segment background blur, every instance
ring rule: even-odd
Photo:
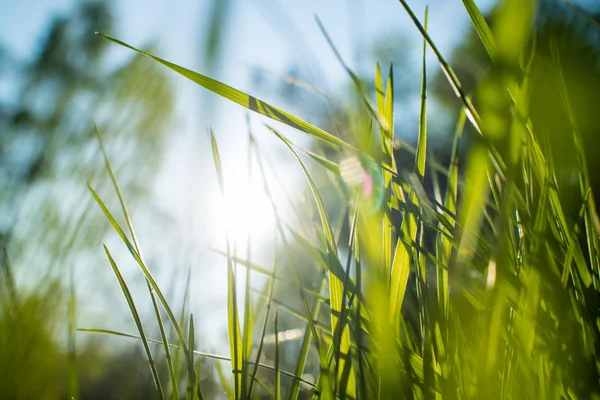
[[[195,313],[198,350],[227,354],[226,267],[223,255],[227,230],[239,255],[251,250],[255,263],[272,264],[274,220],[257,165],[248,165],[248,132],[252,132],[266,161],[266,175],[278,205],[290,224],[303,225],[294,210],[305,202],[306,184],[290,153],[262,126],[262,119],[210,93],[161,66],[94,35],[97,30],[147,50],[163,58],[222,81],[299,116],[335,134],[344,136],[345,110],[356,106],[349,79],[319,29],[314,16],[319,17],[345,61],[367,82],[371,82],[375,63],[379,62],[384,70],[393,62],[397,105],[397,135],[411,144],[416,141],[419,105],[421,39],[396,0],[260,0],[144,1],[25,0],[0,4],[0,244],[3,249],[0,320],[0,349],[15,349],[0,352],[0,369],[14,365],[0,380],[0,393],[15,393],[7,398],[63,398],[72,379],[68,367],[76,360],[81,398],[148,398],[155,395],[141,346],[134,340],[74,332],[72,328],[98,328],[134,333],[135,325],[101,248],[104,242],[111,249],[136,298],[148,300],[143,278],[90,195],[85,182],[90,182],[112,210],[118,207],[93,128],[95,122],[104,137],[108,153],[124,193],[147,262],[174,308]],[[443,54],[448,55],[466,88],[472,90],[486,69],[485,52],[476,40],[468,16],[459,0],[430,0],[429,32]],[[431,79],[430,153],[437,159],[447,159],[458,106],[433,57],[428,63]],[[577,14],[558,1],[545,1],[542,16],[564,36],[579,34],[598,52],[598,39],[581,30]],[[225,200],[219,194],[207,130],[211,126],[219,141],[225,176]],[[299,144],[310,146],[306,136],[282,127],[282,132]],[[600,13],[597,1],[573,2],[592,13]],[[152,318],[150,301],[138,301],[142,315]],[[492,11],[494,0],[477,1],[484,14]],[[425,2],[411,1],[411,8],[423,15]],[[204,385],[215,377],[208,367]],[[159,336],[148,324],[149,337]],[[586,61],[593,65],[598,59],[593,56]],[[27,385],[18,384],[27,375]]]

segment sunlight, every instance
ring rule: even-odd
[[[249,236],[253,243],[261,242],[274,225],[275,220],[270,200],[265,193],[261,184],[257,183],[249,184],[249,181],[238,176],[226,177],[225,192],[225,200],[217,192],[217,202],[214,215],[216,224],[224,228],[232,244],[236,243],[238,250],[244,249]]]

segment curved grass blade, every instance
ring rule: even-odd
[[[303,306],[306,317],[312,334],[312,338],[319,356],[319,361],[321,372],[319,379],[319,390],[327,400],[333,398],[329,372],[327,368],[326,355],[321,344],[321,340],[314,322],[311,317],[311,313],[304,292],[303,288],[300,282],[296,266],[289,250],[290,247],[283,228],[283,224],[279,214],[278,209],[274,201],[267,183],[265,171],[260,157],[257,157],[258,164],[265,183],[265,191],[271,203],[276,221],[277,228],[286,251],[298,293]],[[258,149],[255,142],[254,143],[256,151],[258,155]]]
[[[268,127],[292,152],[299,163],[307,179],[317,206],[327,244],[328,265],[339,263],[339,258],[333,232],[329,223],[325,208],[317,188],[309,172],[299,156],[285,137],[271,127]],[[342,312],[343,301],[343,282],[336,276],[330,273],[329,278],[329,283],[332,333],[336,331],[338,323],[339,316]],[[344,356],[345,360],[340,360],[340,371],[344,371],[344,364],[350,361],[350,338],[348,326],[342,326],[341,331],[340,353]],[[355,397],[355,393],[353,371],[350,370],[348,380],[348,390],[347,395],[350,397]],[[342,377],[338,375],[338,380]]]
[[[276,250],[277,246],[275,246],[274,255],[274,264],[273,269],[271,275],[271,279],[267,283],[268,287],[267,302],[265,306],[265,315],[261,331],[259,344],[257,349],[256,360],[250,377],[251,379],[249,383],[248,392],[248,398],[251,398],[254,382],[258,371],[258,367],[262,353],[266,331],[268,321],[271,309],[271,306],[273,299],[275,280],[275,274],[277,262],[277,252]]]
[[[481,133],[481,124],[479,116],[469,97],[466,94],[457,76],[449,64],[445,59],[427,32],[405,0],[399,0],[399,1],[410,17],[416,27],[427,42],[439,61],[443,71],[455,93],[463,102],[467,111],[467,116],[477,131]]]
[[[117,233],[132,255],[159,299],[165,310],[174,328],[183,350],[185,354],[189,373],[193,374],[193,356],[190,352],[184,335],[179,324],[166,299],[155,280],[153,276],[138,253],[112,215],[90,184],[88,182],[87,186],[95,200]]]
[[[308,356],[311,333],[311,329],[306,328],[300,349],[298,358],[294,372],[296,376],[302,376],[304,372],[305,367]],[[299,381],[293,381],[290,386],[287,397],[287,400],[297,400],[299,395],[300,386]],[[317,322],[320,308],[320,302],[316,298],[311,311],[313,320]],[[322,274],[319,286],[320,291],[323,289],[325,281],[325,275]],[[297,316],[303,318],[305,317],[298,312]]]
[[[474,0],[463,0],[464,7],[467,11],[475,29],[480,39],[492,61],[495,61],[496,44],[495,39],[491,30]]]
[[[140,336],[149,364],[156,390],[159,394],[160,398],[164,400],[165,396],[162,387],[154,359],[150,350],[148,342],[144,331],[143,326],[136,307],[128,287],[119,269],[105,244],[104,246],[104,250],[123,293],[126,299]]]
[[[143,261],[143,256],[133,225],[132,220],[126,206],[122,193],[111,164],[105,147],[103,137],[96,124],[94,124],[95,133],[98,139],[105,163],[108,172],[116,192],[129,230],[136,250]],[[170,350],[168,344],[168,340],[161,315],[155,295],[151,286],[147,280],[146,281],[148,290],[151,298],[156,319],[158,323],[160,334],[162,339],[173,392],[173,398],[179,399],[179,384],[175,370]],[[195,378],[190,377],[191,381]]]
[[[160,58],[138,49],[110,36],[97,32],[98,35],[102,37],[152,59],[166,66],[212,92],[238,104],[250,110],[274,120],[295,128],[333,146],[348,150],[352,152],[360,152],[355,147],[325,131],[298,118],[278,108],[223,83]]]

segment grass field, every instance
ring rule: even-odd
[[[206,398],[200,378],[200,359],[215,358],[223,391],[231,399],[266,398],[379,399],[600,398],[598,352],[600,343],[599,223],[585,153],[567,78],[556,81],[569,122],[564,135],[577,149],[572,185],[566,186],[549,145],[528,112],[536,62],[535,1],[507,0],[498,7],[490,27],[472,0],[462,0],[493,66],[474,94],[465,92],[458,77],[427,33],[427,16],[416,16],[404,0],[399,0],[423,38],[421,105],[417,147],[413,148],[394,137],[394,73],[373,65],[375,87],[367,89],[340,57],[362,103],[361,112],[353,118],[349,133],[343,140],[280,109],[215,80],[136,49],[114,38],[105,38],[148,57],[210,91],[265,117],[263,133],[276,135],[304,173],[313,198],[309,209],[297,207],[312,224],[308,233],[287,225],[273,201],[281,260],[288,266],[284,270],[255,264],[249,257],[236,255],[228,240],[227,251],[229,354],[203,354],[202,341],[195,336],[193,315],[179,315],[172,309],[146,265],[107,153],[105,161],[123,209],[109,211],[91,186],[90,191],[145,276],[161,337],[148,338],[132,297],[109,248],[104,250],[129,306],[160,398]],[[457,119],[451,161],[445,166],[428,155],[426,52],[434,53],[462,108]],[[328,156],[295,146],[277,128],[281,123],[303,132],[329,148]],[[308,163],[325,175],[337,192],[336,216],[326,206]],[[320,272],[310,286],[301,277],[304,266],[291,252],[292,243],[301,247]],[[275,283],[282,281],[294,287],[295,307],[276,297]],[[211,133],[215,169],[222,192],[228,181],[223,179],[220,152],[215,135]],[[399,170],[395,159],[399,146],[414,155],[414,168]],[[265,287],[258,295],[250,290],[250,272],[264,275]],[[551,66],[562,77],[560,56],[558,52]],[[250,153],[262,168],[262,156],[255,145]],[[295,328],[282,329],[282,320],[295,320]],[[124,213],[126,225],[117,224],[116,212]],[[425,178],[433,180],[433,191],[424,187]],[[165,374],[155,366],[159,363],[167,366]],[[576,209],[564,206],[567,196]],[[238,293],[241,281],[247,290]],[[296,333],[293,343],[286,335]],[[116,335],[123,333],[91,330]]]

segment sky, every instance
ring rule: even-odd
[[[269,241],[273,231],[273,218],[262,185],[248,182],[246,171],[246,111],[211,94],[187,80],[172,73],[176,92],[176,127],[170,135],[163,163],[156,178],[151,198],[146,200],[134,214],[134,223],[147,257],[154,257],[158,264],[177,264],[179,276],[192,263],[193,269],[194,302],[205,326],[218,327],[209,331],[207,346],[220,347],[226,323],[226,287],[225,260],[210,249],[224,249],[224,226],[241,242],[248,229],[257,240]],[[283,77],[294,63],[305,66],[313,84],[329,94],[348,84],[348,77],[330,49],[315,21],[318,16],[345,60],[358,71],[371,73],[373,66],[365,49],[382,34],[392,33],[391,40],[398,36],[398,45],[410,43],[409,62],[417,63],[422,40],[397,0],[234,0],[219,68],[213,71],[213,77],[278,106],[278,96],[255,85],[252,78],[254,67]],[[116,21],[115,31],[107,33],[135,46],[142,46],[152,41],[158,43],[156,55],[185,67],[203,72],[202,43],[212,0],[195,1],[191,0],[120,0],[113,2]],[[68,11],[76,2],[72,0],[21,0],[12,2],[4,1],[0,8],[0,44],[20,59],[32,56],[53,16]],[[460,0],[430,0],[429,32],[443,54],[448,54],[472,26]],[[262,118],[252,117],[251,123],[260,146],[272,157],[283,185],[274,189],[280,197],[301,198],[306,187],[298,165],[280,143],[261,126]],[[218,193],[208,134],[208,127],[213,128],[221,149],[225,176],[226,200]],[[116,46],[110,51],[116,61],[132,55],[128,50]],[[158,272],[158,282],[169,282],[174,272],[166,268]],[[418,15],[423,15],[425,1],[408,1]],[[284,131],[301,144],[307,142],[305,137],[288,129]],[[168,231],[158,215],[168,215],[173,235]],[[433,71],[439,67],[430,53],[427,65]],[[492,0],[477,1],[484,11],[490,7]],[[88,293],[94,289],[91,284],[82,290]],[[418,98],[410,107],[418,109]],[[95,304],[100,314],[103,304]]]

